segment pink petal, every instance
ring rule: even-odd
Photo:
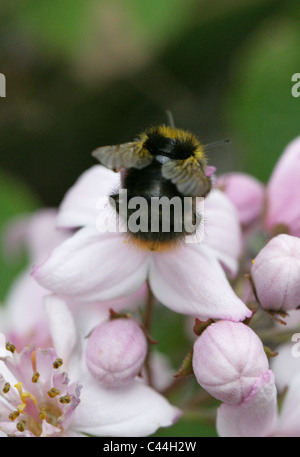
[[[96,221],[99,214],[99,201],[103,197],[108,196],[112,191],[117,190],[120,186],[120,174],[112,171],[100,165],[96,165],[83,173],[69,190],[65,196],[60,206],[58,214],[57,223],[59,227],[68,227],[95,226]]]
[[[123,237],[116,233],[98,233],[95,229],[83,228],[53,251],[47,261],[39,267],[34,269],[33,275],[40,284],[62,297],[75,302],[91,302],[108,300],[131,294],[139,288],[146,280],[148,267],[147,260],[147,254],[125,243]]]
[[[250,394],[241,404],[233,406],[233,405],[222,404],[217,411],[217,420],[216,424],[218,433],[221,437],[266,437],[271,435],[275,430],[277,418],[277,395],[274,380],[274,376],[271,369],[257,378]]]
[[[77,328],[80,333],[85,336],[98,324],[108,318],[110,313],[109,310],[112,309],[115,311],[130,311],[139,307],[143,307],[146,303],[148,296],[148,288],[146,283],[132,294],[122,297],[116,299],[92,303],[87,303],[83,306],[79,303],[70,303],[70,306],[75,317]]]
[[[236,173],[227,173],[219,176],[217,180],[217,186],[222,189],[236,207],[237,208],[241,224],[245,227],[252,223],[256,220],[261,217],[263,210],[265,194],[265,190],[263,184],[255,178],[248,174],[235,172]]]
[[[44,298],[44,305],[45,309],[53,346],[59,357],[63,359],[64,365],[65,371],[68,367],[68,363],[75,348],[79,346],[77,332],[72,314],[64,301],[60,298],[54,295],[51,295]]]
[[[276,348],[277,356],[271,359],[271,368],[275,375],[276,385],[280,394],[292,383],[294,378],[300,373],[299,366],[300,360],[299,362],[300,352],[299,344],[300,338],[300,333],[294,334],[296,338],[293,338],[292,342],[285,343]]]
[[[24,245],[28,251],[31,259],[36,262],[42,262],[51,250],[65,240],[70,234],[68,231],[62,230],[58,230],[56,226],[56,219],[57,213],[56,209],[48,208],[34,212],[26,217],[21,217],[14,220],[6,227],[5,238],[5,245],[9,255],[11,252],[14,256]]]
[[[81,402],[74,413],[75,418],[72,422],[72,428],[76,431],[98,436],[109,436],[132,437],[147,436],[155,432],[158,428],[171,426],[179,417],[181,413],[179,409],[173,406],[161,395],[137,379],[132,382],[127,386],[120,388],[105,388],[93,380],[82,390],[81,398]]]
[[[242,235],[237,210],[225,194],[218,190],[213,190],[209,196],[204,200],[204,242],[210,246],[214,251],[216,256],[230,274],[232,276],[236,275],[238,268],[238,260],[241,253],[242,245]]]
[[[216,171],[216,167],[212,166],[206,166],[205,172],[206,176],[211,178],[215,172]]]
[[[270,178],[267,188],[267,202],[266,227],[270,230],[281,224],[287,226],[291,235],[300,236],[300,216],[299,193],[300,165],[300,137],[298,137],[290,143],[289,143],[276,165]]]
[[[274,436],[296,437],[300,437],[300,374],[298,369],[298,374],[293,376],[289,381],[288,389],[284,397],[283,403],[277,428]],[[299,364],[299,359],[297,361]]]
[[[172,251],[153,253],[153,258],[150,269],[149,278],[151,288],[157,299],[175,312],[196,316],[203,320],[210,318],[239,321],[251,316],[251,312],[241,300],[236,295],[230,285],[221,266],[210,248],[203,244],[186,244]]]
[[[45,312],[42,303],[44,296],[48,294],[48,291],[37,283],[30,275],[29,269],[23,272],[14,282],[6,299],[7,317],[9,327],[6,333],[19,350],[33,341],[39,347],[48,347],[50,340],[50,336]]]

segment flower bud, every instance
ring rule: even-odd
[[[144,363],[147,352],[147,341],[144,333],[141,329],[136,321],[130,318],[113,318],[115,319],[103,322],[94,329],[89,337],[86,352],[86,361],[88,369],[95,378],[103,384],[109,386],[118,386],[129,382],[139,373]]]
[[[235,172],[237,173],[227,173],[219,176],[217,180],[217,186],[222,189],[237,209],[242,226],[244,227],[248,226],[256,220],[262,215],[264,202],[265,192],[263,184],[255,178],[248,174]]]
[[[300,304],[300,239],[289,235],[282,234],[271,239],[263,249],[259,253],[255,259],[251,269],[251,275],[255,288],[257,297],[262,307],[273,310],[289,310],[297,308]]]
[[[268,361],[261,341],[258,337],[249,327],[242,323],[237,323],[229,321],[220,321],[209,326],[196,341],[194,345],[193,358],[193,369],[198,382],[203,388],[216,398],[230,405],[238,405],[249,395],[255,381],[256,377],[264,373],[268,370]]]
[[[300,216],[299,193],[300,159],[300,137],[298,137],[290,143],[285,150],[276,165],[270,178],[267,188],[267,211],[265,221],[266,228],[272,231],[276,231],[278,226],[285,226],[290,235],[300,236]]]
[[[219,437],[263,437],[272,436],[275,431],[277,420],[277,394],[275,384],[275,379],[273,371],[269,370],[256,378],[249,396],[239,405],[233,405],[223,404],[218,408],[216,425]]]

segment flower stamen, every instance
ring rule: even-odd
[[[37,382],[40,376],[39,372],[35,371],[33,374],[32,378],[32,382],[34,383],[38,383]]]
[[[60,403],[67,404],[71,402],[71,397],[70,395],[66,395],[59,398]]]
[[[10,389],[11,385],[10,387],[10,383],[6,382],[3,387],[2,392],[4,393],[8,393]]]
[[[52,398],[58,395],[59,395],[60,391],[57,389],[53,387],[54,388],[52,388],[46,393],[48,394],[50,398]]]
[[[5,349],[11,352],[12,353],[14,353],[16,348],[12,343],[8,342],[7,341],[5,347],[7,348]]]
[[[9,414],[8,419],[9,417],[9,420],[13,421],[20,415],[19,411],[13,411],[13,412]]]
[[[54,369],[58,369],[63,363],[63,360],[61,358],[57,358],[53,363],[53,367]]]
[[[22,432],[25,430],[26,423],[25,420],[21,420],[23,421],[18,422],[16,426],[19,431]]]

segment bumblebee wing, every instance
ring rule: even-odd
[[[183,160],[175,160],[171,159],[163,164],[161,171],[164,178],[171,180],[172,184],[175,184],[179,192],[186,196],[194,196],[203,197],[207,195],[211,188],[211,181],[205,174],[197,159],[192,156]]]
[[[110,169],[131,168],[136,168],[141,169],[145,167],[151,163],[153,157],[148,151],[144,149],[138,144],[133,142],[132,142],[122,144],[118,145],[100,147],[91,153],[99,162],[105,166]]]

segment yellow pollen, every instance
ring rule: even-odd
[[[53,363],[53,368],[56,369],[60,367],[63,363],[63,360],[61,358],[57,358]]]
[[[11,386],[10,385],[7,381],[4,385],[3,390],[2,389],[3,393],[8,393],[9,391]]]
[[[66,395],[64,396],[59,398],[60,403],[67,403],[67,404],[71,402],[71,397],[70,395]]]
[[[35,383],[37,382],[40,376],[41,375],[37,372],[34,372],[32,378],[32,382]]]
[[[9,420],[13,421],[21,414],[17,411],[13,411],[13,412],[9,414],[8,419],[9,417]]]
[[[59,390],[55,388],[52,388],[47,392],[50,398],[52,398],[58,395],[59,395],[60,391]]]
[[[256,263],[255,262],[255,259],[252,259],[252,264]]]
[[[8,342],[6,342],[6,350],[10,351],[10,352],[14,353],[16,348],[15,347],[12,343]]]

